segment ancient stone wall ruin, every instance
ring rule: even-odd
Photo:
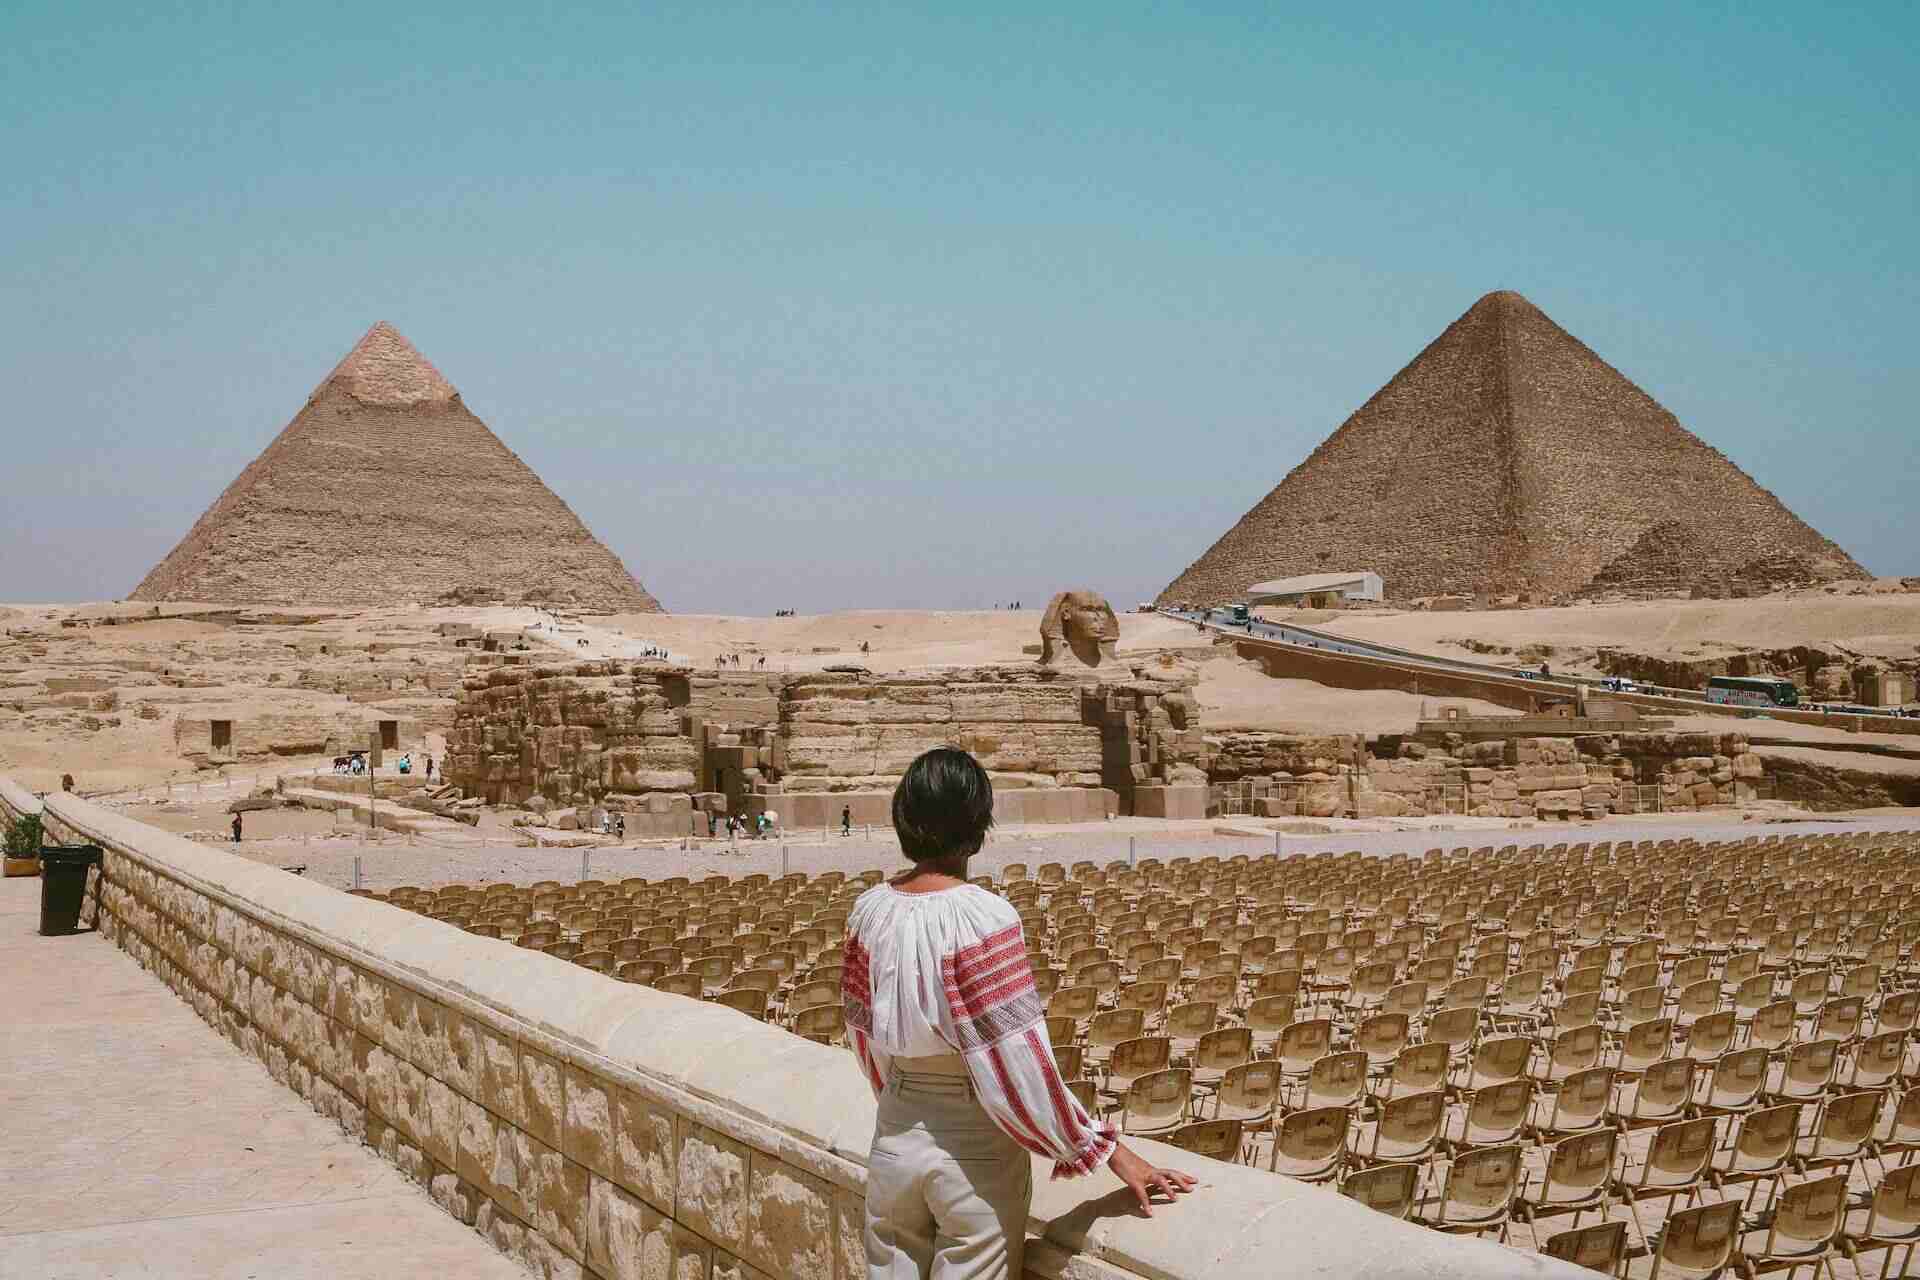
[[[1128,813],[1137,788],[1203,784],[1207,748],[1186,683],[1136,674],[1093,680],[1038,666],[1014,665],[886,675],[709,673],[656,664],[604,661],[558,666],[493,668],[472,672],[461,690],[446,762],[447,779],[491,803],[599,804],[614,810],[637,808],[653,793],[726,795],[730,811],[752,813],[787,801],[810,816],[890,790],[912,759],[935,746],[956,745],[975,753],[1002,792],[1103,789]],[[1089,796],[1084,802],[1008,801],[1039,820],[1070,821],[1102,816],[1113,804]]]
[[[1484,741],[1452,740],[1440,748],[1392,738],[1367,746],[1358,739],[1251,733],[1231,735],[1220,743],[1209,804],[1213,813],[1242,812],[1255,816],[1376,817],[1456,815],[1562,820],[1641,812],[1686,812],[1751,803],[1768,783],[1768,762],[1751,750],[1745,735],[1659,732],[1565,737],[1515,737]],[[1831,795],[1819,807],[1834,807]]]
[[[424,728],[419,718],[381,715],[378,711],[346,712],[323,708],[281,708],[277,709],[196,707],[194,715],[180,715],[173,724],[175,751],[197,766],[307,755],[336,755],[367,748],[372,736],[382,732],[382,724],[391,726],[390,750],[417,750],[424,746]]]

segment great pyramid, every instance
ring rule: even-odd
[[[1517,293],[1504,291],[1482,297],[1354,414],[1159,596],[1162,605],[1240,600],[1255,582],[1322,572],[1372,570],[1382,574],[1389,599],[1409,599],[1446,593],[1570,594],[1615,583],[1657,583],[1663,587],[1867,577],[1865,570],[1615,369]]]
[[[454,388],[392,325],[375,325],[311,394],[301,411],[239,476],[129,598],[146,601],[352,605],[501,601],[559,603],[630,612],[661,612],[660,605],[557,496],[465,406]]]

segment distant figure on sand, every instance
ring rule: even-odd
[[[425,777],[427,781],[432,782],[435,776],[435,767],[433,757],[429,754],[424,757],[425,771]]]
[[[843,838],[851,835],[851,817],[850,806],[843,805],[841,817],[842,829]]]
[[[242,835],[242,815],[237,811],[232,818],[232,843],[241,843]]]

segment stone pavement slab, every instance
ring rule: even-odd
[[[269,1077],[263,1067],[231,1046],[150,974],[97,934],[42,939],[38,934],[39,879],[0,880],[0,1142],[0,1276],[56,1280],[165,1277],[359,1280],[444,1275],[483,1280],[525,1280],[526,1273],[429,1201],[424,1192]]]

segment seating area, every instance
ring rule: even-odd
[[[1483,846],[1378,857],[1358,853],[1007,865],[998,879],[977,879],[1019,909],[1055,1052],[1076,1096],[1127,1132],[1335,1188],[1379,1211],[1449,1232],[1487,1234],[1613,1275],[1701,1277],[1809,1270],[1838,1276],[1911,1274],[1920,1227],[1920,1059],[1920,837],[1905,833]],[[726,1005],[825,1043],[840,1041],[839,966],[847,910],[878,872],[867,873],[402,889],[376,896],[511,944],[538,948],[618,978]]]
[[[715,876],[696,883],[682,876],[654,882],[632,877],[612,884],[589,879],[565,885],[549,880],[529,885],[397,887],[384,894],[366,894],[501,941],[545,952],[618,979],[693,998],[710,1000],[826,1044],[843,1040],[839,984],[844,927],[852,901],[882,875],[873,870],[851,879],[841,874],[730,877]]]

